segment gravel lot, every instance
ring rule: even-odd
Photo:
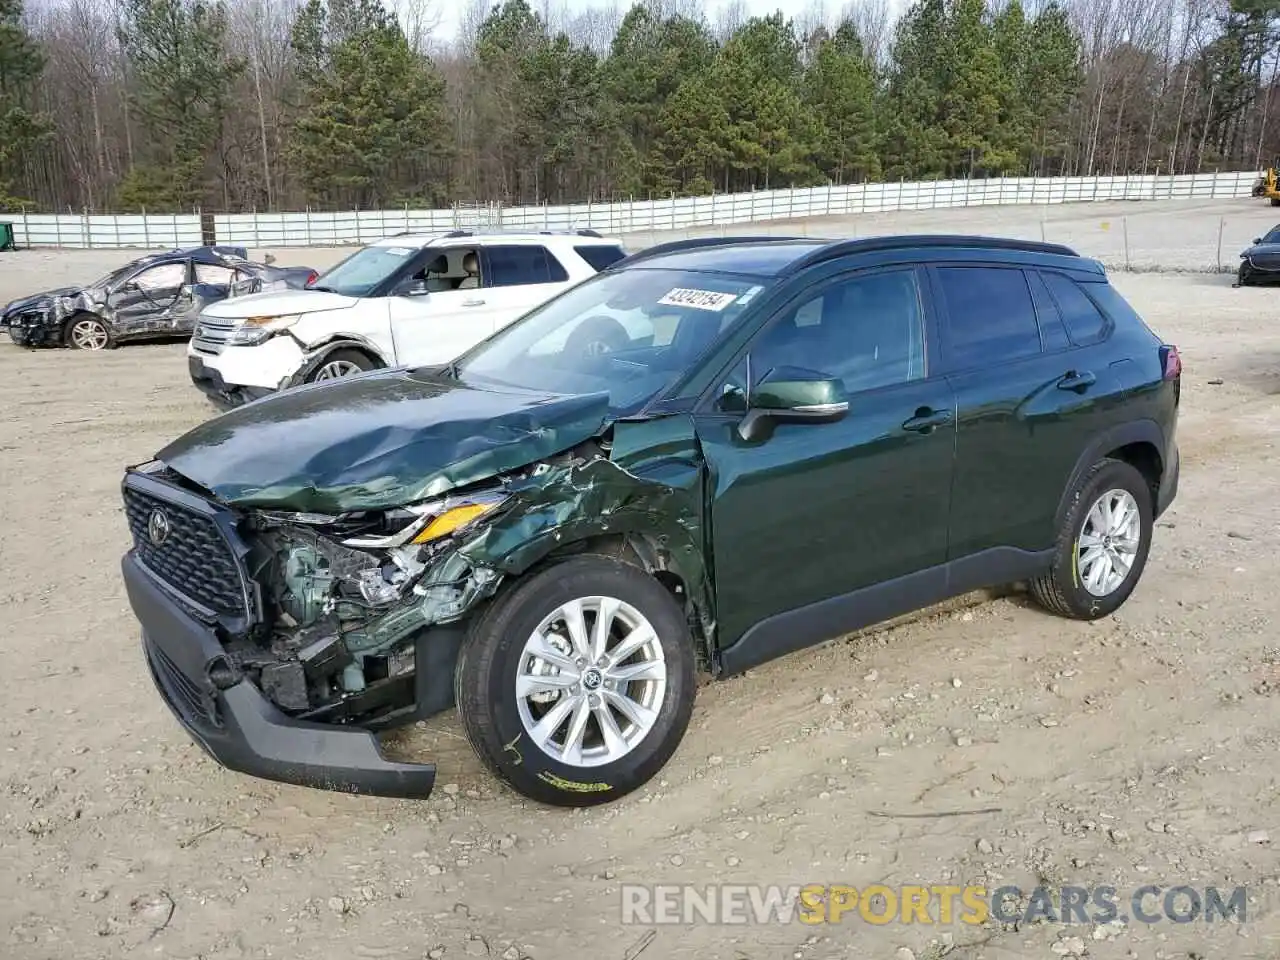
[[[121,472],[212,412],[187,381],[181,344],[131,346],[100,355],[0,347],[0,485],[0,654],[7,666],[0,746],[0,957],[22,960],[117,958],[551,958],[565,950],[600,958],[887,958],[1224,958],[1280,956],[1276,751],[1280,746],[1280,507],[1276,500],[1280,422],[1280,335],[1276,291],[1232,289],[1226,275],[1118,274],[1114,282],[1185,357],[1181,494],[1159,526],[1144,580],[1120,614],[1091,626],[1051,618],[1016,595],[942,611],[800,654],[702,690],[689,734],[660,781],[606,809],[575,813],[531,806],[488,779],[450,716],[398,738],[394,751],[438,758],[438,791],[425,803],[355,798],[251,780],[216,768],[176,725],[148,680],[117,569],[128,540],[117,491]],[[621,926],[620,883],[716,883],[1061,884],[1249,887],[1248,923],[1131,924],[1128,928],[870,925],[850,914],[839,926]],[[1053,238],[1121,214],[1152,257],[1182,270],[1215,251],[1218,219],[1228,217],[1230,255],[1272,220],[1266,205],[1241,201],[1143,213],[1138,205],[1050,210]],[[130,255],[103,251],[0,255],[0,300],[104,271]],[[989,210],[876,219],[857,230],[1039,231],[1039,212]],[[283,251],[281,262],[331,263],[339,251]],[[852,232],[849,224],[808,224],[810,233]]]

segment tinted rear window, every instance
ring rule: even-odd
[[[1072,340],[1076,345],[1084,345],[1098,342],[1105,337],[1107,330],[1107,321],[1096,305],[1074,280],[1064,275],[1046,272],[1043,277],[1059,308],[1063,321]]]
[[[597,272],[602,271],[626,256],[625,252],[620,246],[598,245],[591,245],[587,246],[576,246],[573,250]]]
[[[1012,268],[966,267],[938,267],[937,272],[947,309],[948,325],[947,338],[950,363],[954,369],[990,365],[1004,361],[1038,354],[1041,349],[1040,333],[1030,290],[1022,270]]]
[[[495,246],[488,248],[489,274],[485,279],[485,286],[525,285],[566,281],[568,276],[564,268],[545,247],[536,245]]]

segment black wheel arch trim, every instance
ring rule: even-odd
[[[287,386],[295,386],[304,383],[311,373],[324,362],[327,357],[340,349],[353,349],[369,355],[382,369],[393,366],[383,355],[381,350],[368,339],[349,334],[338,334],[316,344],[299,343],[305,354],[304,362],[288,381]]]
[[[1075,465],[1062,492],[1054,520],[1054,530],[1059,530],[1071,506],[1071,498],[1080,481],[1092,466],[1115,450],[1137,443],[1149,443],[1155,448],[1161,467],[1161,475],[1155,479],[1158,484],[1169,467],[1165,436],[1159,425],[1154,420],[1144,419],[1119,424],[1109,428],[1098,435],[1084,448]]]

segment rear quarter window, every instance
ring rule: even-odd
[[[529,285],[567,281],[568,277],[564,267],[545,247],[538,245],[513,245],[509,246],[494,246],[486,249],[489,263],[489,275],[486,279],[486,285],[495,287]]]
[[[597,273],[626,257],[625,251],[619,246],[613,245],[584,245],[574,247],[575,253],[591,266]]]
[[[1107,337],[1109,322],[1094,302],[1076,281],[1064,275],[1055,273],[1043,273],[1043,278],[1058,307],[1062,320],[1073,343],[1082,346],[1099,342]]]

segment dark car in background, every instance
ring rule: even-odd
[[[39,293],[8,303],[0,314],[0,327],[5,327],[14,343],[28,347],[66,347],[89,350],[106,349],[127,341],[189,336],[203,307],[231,296],[288,288],[305,288],[318,274],[309,267],[278,267],[249,260],[244,247],[202,246],[146,256],[132,261],[85,286],[71,286]]]
[[[1090,621],[1119,610],[1141,579],[1157,520],[1176,496],[1181,361],[1109,283],[1101,265],[1062,246],[973,237],[888,237],[858,240],[698,239],[659,246],[625,259],[549,300],[444,366],[383,369],[283,391],[207,421],[125,474],[123,496],[133,541],[122,571],[154,682],[182,724],[224,766],[314,787],[406,797],[430,793],[436,767],[384,758],[371,734],[457,706],[468,738],[491,771],[532,799],[570,806],[610,801],[650,780],[674,752],[691,718],[698,666],[719,678],[971,590],[1022,581],[1049,612]],[[626,337],[607,351],[584,349],[573,331],[615,316]]]
[[[1261,237],[1255,238],[1254,244],[1241,253],[1241,261],[1238,271],[1236,286],[1243,286],[1280,281],[1280,224]]]

